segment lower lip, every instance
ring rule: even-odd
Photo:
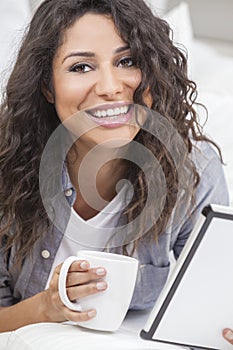
[[[99,118],[93,117],[90,113],[89,115],[90,117],[96,124],[101,126],[105,128],[118,128],[123,126],[129,122],[132,117],[133,109],[131,106],[127,114],[121,114],[116,117],[109,117]]]

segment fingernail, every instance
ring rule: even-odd
[[[81,263],[80,266],[82,269],[87,269],[88,267],[88,263],[84,261],[84,262]]]
[[[88,317],[92,318],[96,316],[97,313],[96,310],[92,310],[88,312]]]
[[[233,340],[233,332],[231,330],[227,330],[224,334],[227,339],[229,340]]]
[[[101,268],[99,268],[96,270],[96,274],[100,276],[103,275],[105,275],[105,269]]]
[[[106,282],[98,282],[96,285],[97,289],[99,290],[103,290],[107,288],[107,286]]]

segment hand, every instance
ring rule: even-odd
[[[224,338],[231,344],[233,345],[233,329],[225,328],[222,333]]]
[[[87,261],[76,261],[71,266],[67,275],[67,280],[66,285],[68,298],[72,301],[89,295],[98,293],[105,290],[107,287],[107,283],[100,279],[106,276],[106,271],[103,267],[91,268]],[[56,268],[51,279],[48,289],[44,291],[44,307],[46,318],[51,322],[74,321],[75,322],[86,321],[96,316],[96,309],[87,310],[80,312],[72,311],[63,304],[60,298],[58,290],[58,283],[59,275],[62,264],[59,264]]]

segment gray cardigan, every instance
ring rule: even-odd
[[[174,209],[168,226],[166,230],[159,238],[158,242],[144,240],[138,246],[135,254],[139,260],[139,269],[136,286],[130,308],[135,309],[145,309],[153,306],[164,285],[168,275],[170,266],[170,255],[171,251],[177,259],[203,207],[211,203],[225,205],[229,204],[228,192],[222,165],[217,155],[211,146],[205,142],[198,142],[199,150],[194,148],[192,152],[192,157],[197,167],[200,177],[200,182],[197,189],[195,207],[190,206],[185,208],[181,218],[176,208]],[[5,263],[2,251],[0,251],[0,306],[9,306],[36,294],[44,289],[57,251],[63,236],[63,232],[54,226],[46,236],[46,237],[38,239],[33,248],[32,256],[25,259],[21,272],[14,268],[12,270],[12,263],[14,255],[14,249],[12,249],[9,260]],[[63,175],[63,191],[70,206],[75,201],[75,192],[71,183],[67,171]],[[122,253],[121,247],[111,249],[112,252]],[[61,213],[61,218],[66,215]]]

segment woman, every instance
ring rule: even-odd
[[[97,2],[89,0],[45,0],[36,12],[21,47],[17,60],[6,89],[5,100],[1,109],[1,129],[0,152],[1,176],[0,188],[1,198],[1,223],[0,312],[0,331],[12,330],[27,324],[38,322],[84,321],[96,316],[95,308],[78,313],[68,309],[62,304],[58,294],[58,277],[61,265],[65,258],[88,243],[91,248],[101,249],[108,247],[110,251],[137,256],[140,262],[140,269],[131,307],[135,309],[149,308],[153,305],[165,282],[169,271],[169,251],[178,257],[198,216],[205,205],[211,203],[228,204],[228,194],[220,160],[207,139],[201,132],[194,107],[196,96],[196,86],[186,75],[187,62],[184,54],[175,47],[170,38],[170,29],[166,22],[154,16],[142,0],[101,0]],[[107,288],[106,282],[97,282],[108,273],[103,267],[91,268],[86,260],[72,265],[67,282],[68,297],[72,300],[103,291]],[[85,232],[83,240],[89,234],[90,222],[96,227],[96,233],[88,242],[80,242],[80,233]],[[159,167],[155,166],[144,157],[146,149],[156,158]],[[71,240],[67,232],[74,219],[77,229]],[[117,195],[116,187],[122,179],[128,179],[132,186],[122,185]],[[110,228],[103,242],[97,232]],[[126,206],[121,207],[129,193],[131,197]],[[165,176],[159,176],[160,168]],[[165,191],[159,190],[165,185]],[[126,223],[122,231],[122,222]]]

